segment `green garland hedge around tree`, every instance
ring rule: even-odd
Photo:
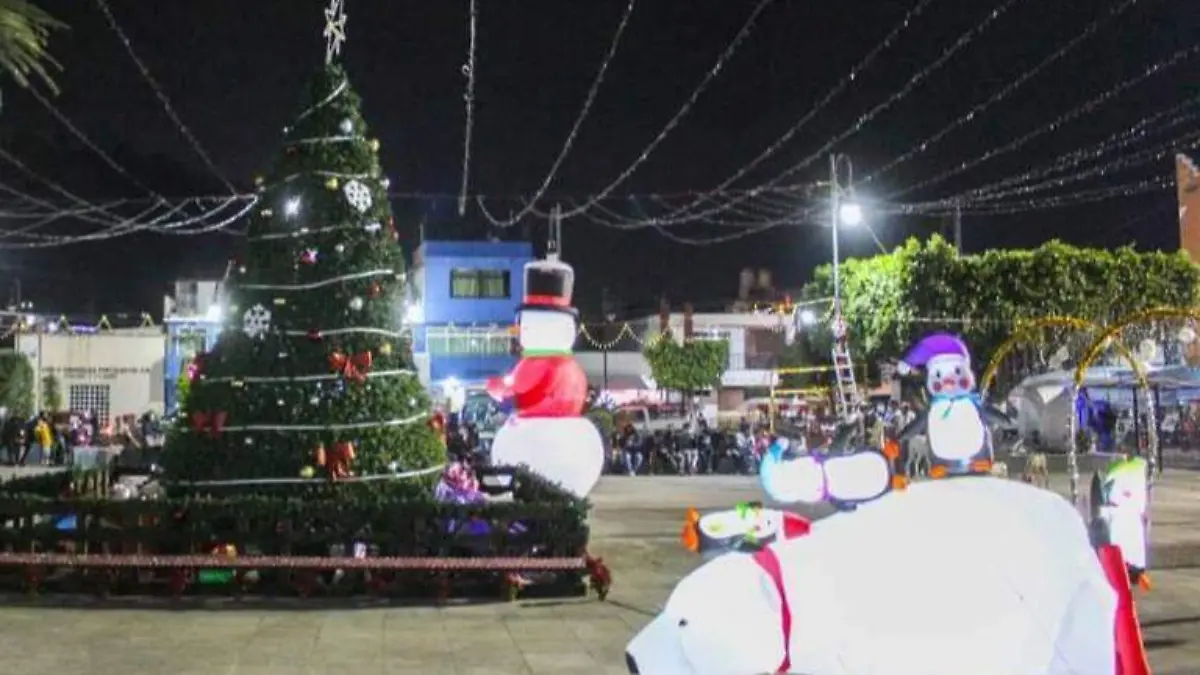
[[[259,201],[249,222],[244,252],[232,265],[226,323],[216,350],[197,358],[197,374],[183,407],[182,428],[171,436],[163,465],[170,479],[180,481],[347,476],[433,469],[444,461],[444,448],[425,422],[430,405],[413,367],[408,339],[401,334],[399,306],[404,282],[404,260],[387,196],[389,183],[378,163],[379,142],[370,136],[360,111],[360,102],[340,65],[326,66],[315,79],[294,122],[284,130],[283,149],[269,174],[259,180]]]
[[[1112,250],[1078,248],[1054,240],[1034,250],[997,250],[978,255],[959,256],[952,245],[937,236],[923,242],[913,238],[890,254],[846,261],[841,268],[843,309],[855,355],[871,363],[898,358],[920,336],[939,329],[962,334],[973,351],[973,361],[982,368],[999,345],[1011,335],[1016,322],[1051,316],[1077,317],[1103,325],[1155,306],[1195,307],[1200,301],[1200,268],[1183,253],[1140,253],[1128,247]],[[815,270],[814,279],[801,293],[802,300],[832,296],[831,270],[828,265]],[[813,330],[812,343],[817,353],[829,354],[829,335],[826,323]]]

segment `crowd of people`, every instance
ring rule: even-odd
[[[28,418],[0,409],[0,462],[14,466],[79,465],[79,456],[88,452],[94,454],[98,448],[113,448],[118,451],[126,448],[162,445],[164,430],[162,420],[153,413],[119,416],[106,423],[96,411],[39,412]]]

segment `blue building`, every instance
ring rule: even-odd
[[[406,315],[414,333],[413,353],[423,383],[435,390],[445,391],[447,384],[468,387],[482,385],[488,378],[508,372],[515,364],[511,330],[515,313],[523,295],[524,265],[533,259],[533,246],[525,242],[469,241],[427,241],[416,250],[410,277],[413,303]]]
[[[222,282],[214,280],[187,280],[175,282],[174,295],[164,299],[164,323],[166,330],[166,342],[164,371],[164,410],[170,412],[178,403],[176,394],[179,378],[188,376],[187,367],[198,353],[210,351],[216,344],[223,325]]]

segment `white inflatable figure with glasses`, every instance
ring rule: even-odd
[[[528,263],[524,271],[524,299],[517,312],[518,336],[522,356],[511,373],[488,381],[488,392],[498,400],[512,399],[515,412],[497,433],[492,445],[492,461],[496,464],[510,466],[523,465],[578,496],[586,496],[598,481],[604,462],[603,442],[595,425],[581,414],[587,399],[587,377],[571,353],[579,330],[578,314],[571,304],[574,274],[572,268],[552,255],[547,259]]]
[[[894,487],[893,470],[894,461],[883,452],[868,450],[840,456],[829,456],[801,453],[792,449],[786,439],[780,439],[769,446],[760,463],[759,473],[760,483],[764,491],[773,501],[783,504],[812,504],[827,503],[841,510],[851,510],[859,505],[882,497]]]
[[[1115,587],[1090,542],[1086,524],[1074,507],[1057,495],[1024,483],[971,475],[960,479],[921,482],[813,523],[807,535],[777,541],[753,553],[729,553],[711,560],[678,582],[662,611],[627,644],[627,671],[639,675],[755,675],[774,672],[813,675],[1144,675],[1145,650],[1123,627],[1137,626],[1131,603],[1119,603],[1120,586]],[[837,490],[835,478],[819,490]]]

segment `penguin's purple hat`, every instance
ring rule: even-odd
[[[948,333],[934,333],[925,337],[912,347],[903,359],[903,363],[911,369],[923,367],[931,360],[940,356],[958,356],[970,361],[970,354],[966,345],[958,336]]]

